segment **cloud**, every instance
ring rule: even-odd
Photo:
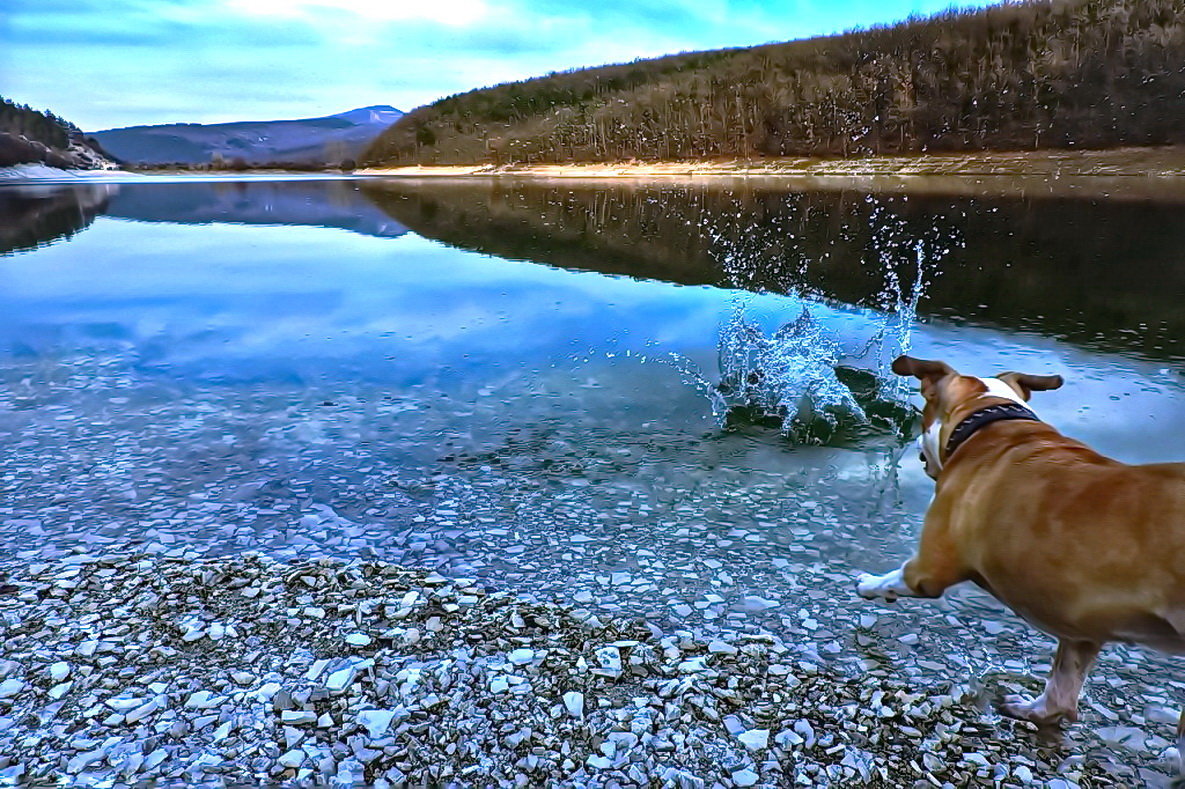
[[[409,2],[399,0],[223,0],[226,11],[246,16],[277,17],[323,22],[334,17],[353,23],[429,22],[449,26],[463,26],[484,22],[491,10],[485,0],[436,0],[432,2]]]

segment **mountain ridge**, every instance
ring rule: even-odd
[[[222,164],[260,165],[293,163],[298,164],[347,165],[356,160],[378,134],[404,114],[390,105],[376,104],[312,118],[232,121],[221,123],[175,123],[131,126],[101,130],[92,134],[111,154],[128,163],[140,166]]]

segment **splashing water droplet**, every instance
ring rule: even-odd
[[[909,436],[916,414],[909,402],[911,384],[889,370],[893,359],[910,349],[918,311],[928,280],[947,251],[962,244],[956,233],[933,226],[918,234],[874,197],[869,196],[872,258],[883,275],[884,285],[876,296],[875,330],[860,352],[845,355],[840,337],[812,311],[810,301],[801,301],[800,314],[767,336],[758,323],[745,317],[751,297],[739,297],[721,330],[718,346],[720,382],[710,385],[687,359],[678,365],[686,381],[706,390],[717,422],[723,429],[748,422],[776,427],[797,443],[832,443],[847,434],[887,433],[901,440]],[[755,240],[741,238],[730,244],[721,244],[721,267],[740,285],[754,281]],[[785,238],[785,250],[798,264],[783,257],[778,268],[794,276],[779,289],[806,296],[812,292],[802,278],[811,264],[798,250],[793,238]],[[707,229],[718,244],[724,234]],[[768,274],[768,243],[762,253]]]

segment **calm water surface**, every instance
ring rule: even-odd
[[[769,188],[488,183],[413,184],[357,179],[144,182],[0,188],[0,484],[0,538],[7,551],[92,550],[131,539],[156,552],[214,554],[261,548],[276,554],[370,556],[487,577],[522,590],[677,625],[775,629],[801,635],[807,655],[839,661],[940,659],[964,672],[1025,671],[1045,658],[1043,644],[985,596],[967,589],[943,604],[889,610],[856,604],[849,579],[859,569],[885,570],[908,554],[933,487],[916,462],[908,400],[883,367],[902,347],[973,373],[1061,373],[1067,386],[1034,401],[1044,419],[1127,462],[1184,459],[1185,206],[1144,202],[873,196],[852,192],[786,193]],[[1120,649],[1102,697],[1157,659]],[[846,383],[870,419],[824,406]],[[747,400],[783,410],[723,412]]]

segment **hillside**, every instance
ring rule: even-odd
[[[377,139],[364,160],[372,165],[704,159],[716,157],[877,155],[898,153],[1173,144],[1185,141],[1185,0],[1046,0],[910,20],[891,27],[758,47],[687,54],[556,74],[451,96],[409,113]]]
[[[386,105],[375,105],[324,117],[292,120],[254,121],[214,124],[177,124],[126,127],[95,132],[94,137],[108,150],[126,162],[141,165],[232,163],[255,165],[277,163],[324,164],[336,165],[357,159],[378,134],[403,115],[400,111]]]
[[[39,111],[0,96],[0,167],[38,163],[62,169],[100,169],[114,167],[94,141],[85,138],[77,126],[47,111]]]

